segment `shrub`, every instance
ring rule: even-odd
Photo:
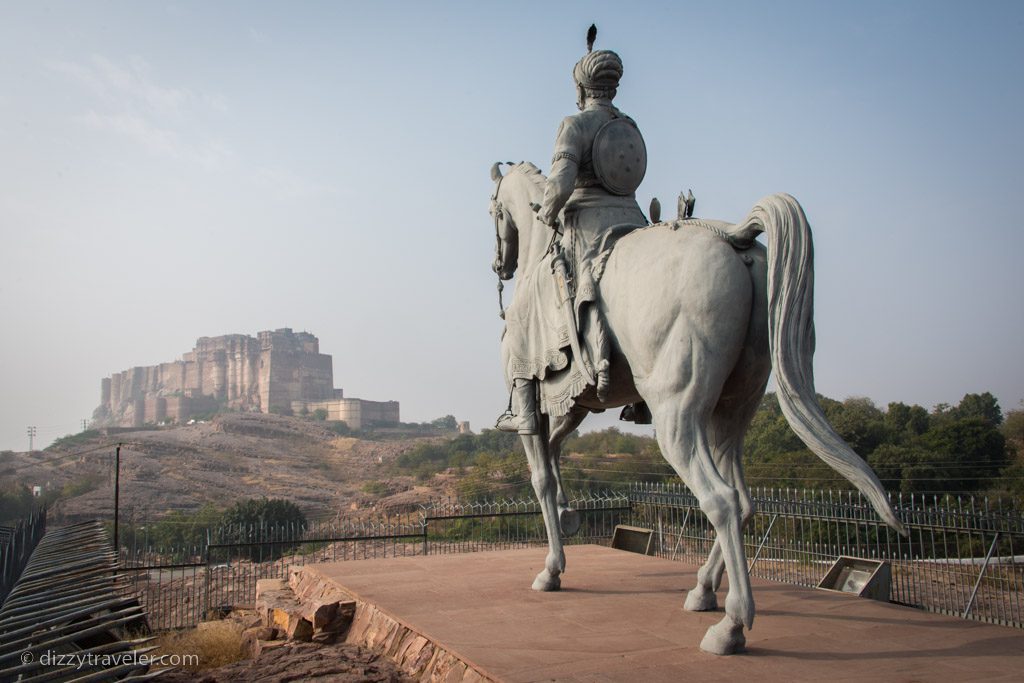
[[[327,428],[339,435],[344,436],[350,435],[352,431],[345,421],[329,421],[327,424]]]
[[[367,481],[362,485],[361,490],[367,494],[376,495],[382,495],[388,493],[388,487],[384,482],[378,481]]]

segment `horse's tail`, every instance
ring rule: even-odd
[[[906,529],[898,519],[879,480],[867,463],[848,446],[829,423],[817,400],[814,386],[812,362],[815,345],[813,317],[813,247],[810,227],[800,204],[789,194],[774,194],[759,200],[746,219],[728,231],[737,244],[751,240],[763,231],[767,236],[769,344],[781,409],[792,429],[815,454],[853,484],[866,496],[882,519],[900,533],[906,535]]]

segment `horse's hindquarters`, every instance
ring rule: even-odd
[[[733,247],[709,231],[691,225],[674,230],[667,226],[652,226],[621,239],[609,258],[600,286],[603,308],[615,343],[627,361],[639,394],[650,402],[656,393],[681,391],[693,381],[698,370],[692,365],[697,353],[701,359],[700,379],[716,396],[739,358],[746,341],[754,290],[748,268]]]

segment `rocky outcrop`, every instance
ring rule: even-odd
[[[352,597],[339,590],[331,587],[325,588],[307,583],[296,583],[297,591],[285,579],[261,579],[256,582],[256,610],[261,620],[261,626],[246,632],[255,656],[263,648],[262,641],[276,640],[333,642],[338,636],[346,631],[352,622],[356,604]]]
[[[293,569],[286,587],[284,581],[265,584],[266,606],[268,619],[272,616],[287,624],[294,617],[307,620],[314,633],[330,633],[337,637],[344,636],[344,643],[365,648],[384,655],[395,663],[402,673],[417,681],[441,681],[453,683],[481,683],[491,680],[444,647],[396,619],[374,605],[351,596],[334,583],[326,579],[312,566]],[[278,602],[270,602],[270,592]]]
[[[218,668],[197,673],[188,671],[173,671],[163,674],[159,680],[168,683],[278,683],[285,681],[329,681],[333,683],[410,683],[413,679],[402,673],[394,663],[386,657],[369,649],[344,643],[329,645],[281,640],[260,652],[257,657]]]
[[[368,649],[390,659],[404,675],[413,680],[476,683],[491,680],[444,647],[397,620],[372,604],[358,600],[324,577],[311,566],[292,569],[289,579],[263,579],[256,582],[256,611],[262,623],[247,630],[242,636],[248,650],[254,658],[279,649],[310,641],[329,643],[342,639],[349,645]]]

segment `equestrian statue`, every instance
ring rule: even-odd
[[[816,398],[813,379],[813,259],[810,227],[798,201],[784,193],[760,199],[745,219],[735,224],[693,217],[694,196],[680,197],[678,219],[649,224],[634,196],[646,172],[647,150],[636,123],[612,104],[623,71],[620,56],[609,50],[592,50],[597,29],[590,27],[586,53],[573,69],[579,113],[564,119],[557,134],[550,174],[546,179],[532,163],[495,164],[490,172],[495,183],[490,208],[496,234],[495,271],[502,281],[516,276],[515,293],[503,315],[502,360],[510,393],[508,407],[496,428],[520,433],[529,462],[532,483],[541,506],[549,545],[544,567],[532,585],[538,591],[558,590],[566,562],[561,538],[579,529],[579,514],[569,508],[559,469],[560,444],[591,413],[624,406],[623,419],[653,423],[661,453],[695,496],[716,532],[715,543],[683,605],[690,611],[717,610],[716,593],[725,570],[730,577],[723,619],[707,631],[700,648],[722,656],[742,650],[755,613],[741,533],[754,509],[742,475],[743,439],[774,370],[780,406],[791,427],[811,450],[863,492],[883,520],[901,533],[906,533],[874,472],[829,425]],[[766,245],[755,240],[763,232]]]

